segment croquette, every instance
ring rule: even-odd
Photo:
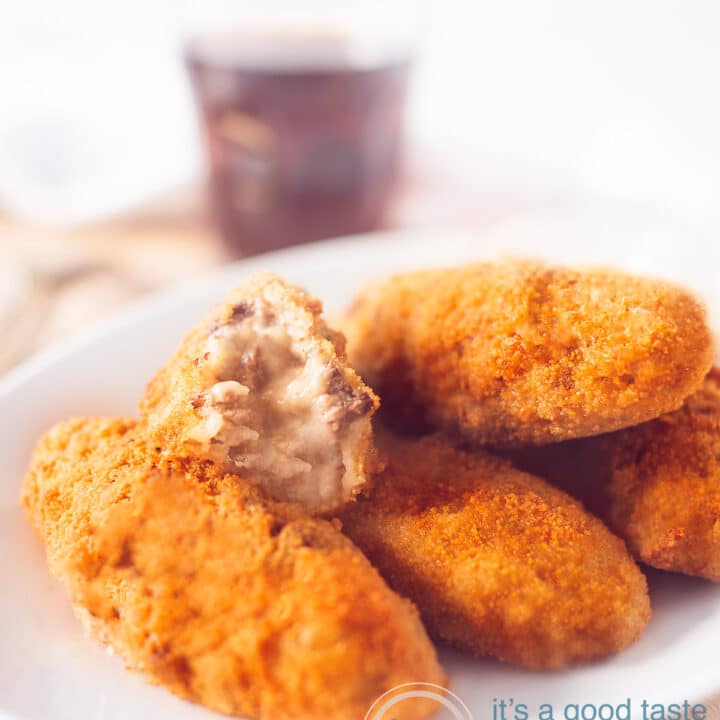
[[[664,282],[602,270],[576,271],[525,261],[468,265],[457,269],[426,271],[396,276],[366,288],[352,305],[344,324],[351,363],[382,397],[385,414],[400,430],[433,428],[459,434],[473,443],[508,447],[543,444],[603,433],[644,422],[680,407],[686,397],[699,388],[712,363],[713,345],[704,307],[687,292]]]
[[[170,361],[149,384],[141,404],[141,415],[167,457],[175,459],[185,457],[211,460],[230,473],[240,473],[275,499],[300,503],[308,512],[319,513],[335,510],[353,498],[366,482],[373,459],[371,418],[380,401],[344,360],[344,336],[330,330],[321,317],[321,301],[269,274],[261,272],[237,287],[188,335]]]
[[[56,425],[39,443],[24,485],[23,502],[29,518],[43,540],[51,573],[66,586],[75,610],[91,632],[121,655],[130,666],[178,695],[224,713],[266,720],[360,719],[377,697],[397,684],[414,681],[443,683],[445,679],[414,607],[391,591],[363,556],[331,522],[306,517],[293,505],[267,501],[258,488],[238,477],[226,475],[211,463],[185,463],[182,471],[160,462],[157,452],[132,420],[78,420]],[[428,701],[403,705],[404,718],[425,718],[436,708]]]
[[[489,655],[508,663],[534,669],[556,669],[610,656],[639,638],[649,620],[650,608],[646,580],[621,541],[571,497],[538,478],[514,469],[508,462],[483,451],[471,452],[457,449],[439,435],[415,439],[384,435],[377,439],[388,464],[376,479],[369,495],[346,507],[341,516],[344,531],[364,552],[394,589],[415,602],[432,637],[480,656]]]
[[[613,530],[624,539],[637,558],[656,568],[720,581],[720,370],[714,369],[707,377],[701,389],[688,398],[681,409],[639,426],[598,437],[550,446],[513,451],[510,455],[514,462],[546,478],[583,501],[587,508],[606,521]]]

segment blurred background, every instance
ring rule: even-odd
[[[678,237],[677,256],[699,255],[704,263],[720,260],[720,101],[718,97],[720,5],[712,0],[640,0],[579,3],[568,0],[507,0],[501,3],[444,0],[197,2],[130,0],[123,2],[0,0],[0,372],[46,343],[68,335],[145,292],[186,279],[232,259],[343,234],[393,228],[421,229],[474,228],[479,241],[521,219],[609,218],[645,227],[671,227]],[[593,242],[579,232],[575,243]]]

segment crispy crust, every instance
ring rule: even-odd
[[[689,394],[699,387],[712,362],[712,339],[703,308],[689,293],[663,282],[599,270],[579,272],[527,262],[510,262],[400,275],[366,289],[358,298],[344,323],[350,359],[363,377],[377,389],[389,414],[403,421],[422,415],[429,425],[459,432],[475,443],[502,446],[546,443],[599,434],[643,422],[678,408]]]
[[[582,500],[587,507],[604,519],[623,538],[636,556],[647,564],[657,568],[720,581],[720,371],[712,370],[701,389],[686,400],[682,408],[648,423],[604,436],[554,446],[516,451],[510,455],[516,463],[545,477]]]
[[[396,590],[416,602],[430,634],[457,647],[528,668],[553,669],[610,656],[638,638],[648,622],[650,610],[646,581],[621,542],[573,499],[538,478],[513,469],[509,463],[482,451],[471,454],[455,449],[438,435],[416,440],[388,438],[380,445],[388,455],[388,466],[376,480],[372,494],[347,507],[342,515],[343,531],[353,539]]]
[[[370,418],[379,406],[378,398],[345,361],[345,336],[329,329],[321,317],[322,303],[301,289],[289,285],[270,273],[258,273],[232,291],[225,300],[189,333],[170,360],[149,383],[140,404],[141,415],[156,443],[168,458],[193,458],[208,459],[203,450],[193,439],[193,432],[201,422],[203,394],[211,383],[208,368],[214,359],[211,338],[217,330],[238,320],[260,305],[280,314],[285,311],[295,325],[290,330],[296,335],[303,334],[303,341],[312,346],[316,358],[328,371],[327,393],[334,398],[342,412],[337,431],[347,450],[344,454],[345,472],[342,488],[332,496],[307,502],[305,509],[315,513],[326,513],[337,508],[354,497],[362,488],[375,461]],[[293,499],[289,494],[274,492],[277,500]],[[243,474],[251,482],[259,482],[252,472]]]
[[[390,591],[376,571],[332,523],[303,517],[294,506],[268,502],[254,487],[236,477],[225,476],[210,464],[190,464],[181,472],[168,465],[160,466],[155,452],[131,420],[75,420],[55,426],[37,447],[24,487],[23,502],[29,518],[45,544],[51,573],[65,584],[78,614],[98,637],[109,644],[133,667],[178,695],[221,712],[271,720],[361,717],[384,690],[406,681],[444,682],[443,674],[413,606]],[[425,718],[433,709],[426,704],[406,709],[406,718]]]

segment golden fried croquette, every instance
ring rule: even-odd
[[[408,421],[423,415],[427,425],[453,432],[458,430],[471,442],[503,446],[546,443],[599,434],[646,421],[679,407],[687,396],[699,387],[712,362],[712,340],[704,309],[689,293],[663,282],[599,270],[579,272],[528,262],[505,262],[401,275],[367,288],[351,308],[345,326],[351,363],[381,396],[389,416]]]
[[[625,539],[632,552],[642,561],[657,568],[720,581],[720,371],[712,370],[701,389],[687,399],[682,408],[650,422],[604,436],[550,446],[514,451],[510,456],[517,463],[545,477],[582,500],[588,508],[604,519],[615,532]]]
[[[362,555],[331,523],[302,516],[294,506],[270,502],[253,486],[237,477],[224,475],[210,463],[187,465],[185,473],[157,463],[158,456],[131,420],[74,420],[55,426],[37,447],[24,487],[23,502],[30,519],[45,544],[50,570],[67,588],[76,611],[95,635],[112,646],[130,665],[178,695],[221,712],[271,720],[360,719],[379,694],[404,681],[443,682],[443,674],[413,605],[394,594]],[[406,708],[406,718],[427,717],[433,708],[426,703]]]
[[[331,331],[321,319],[322,304],[317,299],[269,274],[257,274],[235,289],[189,334],[170,361],[149,384],[140,410],[149,428],[169,457],[193,457],[212,460],[228,472],[237,472],[264,489],[273,498],[301,503],[309,511],[324,512],[338,508],[353,497],[365,483],[373,451],[370,418],[379,404],[376,396],[344,361],[344,337]]]
[[[388,465],[374,483],[371,494],[346,507],[342,515],[343,531],[361,548],[394,589],[417,603],[429,634],[456,647],[533,669],[555,669],[612,655],[639,638],[649,619],[650,609],[646,580],[622,543],[576,501],[540,479],[516,470],[506,461],[482,451],[471,453],[455,449],[439,435],[418,439],[385,438],[377,441],[388,456]]]

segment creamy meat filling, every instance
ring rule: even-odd
[[[279,309],[261,298],[236,305],[230,321],[210,328],[202,367],[207,376],[206,390],[193,398],[192,402],[200,421],[187,438],[205,446],[204,451],[210,459],[260,485],[274,497],[301,503],[311,508],[331,508],[351,498],[365,479],[358,476],[355,457],[364,433],[369,432],[369,415],[373,407],[373,399],[361,389],[355,389],[345,377],[337,356],[329,354],[290,309]]]

